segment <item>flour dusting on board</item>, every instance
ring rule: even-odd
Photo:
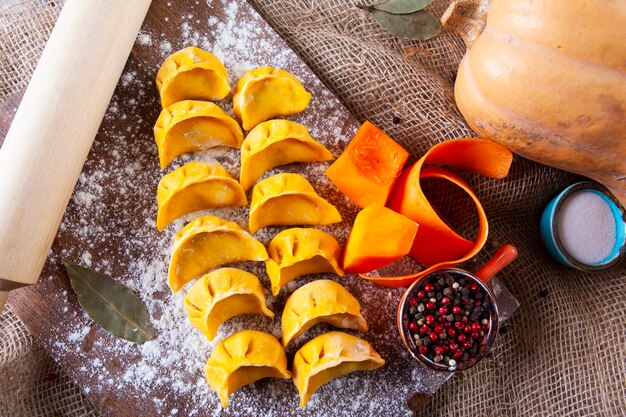
[[[133,288],[149,309],[158,337],[142,344],[132,344],[112,337],[90,321],[78,306],[72,292],[55,293],[74,327],[54,334],[48,347],[57,360],[81,361],[80,377],[89,379],[89,389],[83,390],[94,397],[125,398],[142,415],[216,416],[222,412],[218,397],[205,383],[203,368],[214,346],[236,331],[247,329],[262,330],[281,337],[280,316],[287,296],[297,288],[316,279],[326,278],[338,281],[359,299],[370,330],[364,333],[347,332],[366,338],[388,363],[377,371],[356,373],[330,382],[319,390],[304,409],[299,410],[297,390],[290,380],[265,379],[236,391],[231,398],[228,412],[234,415],[301,416],[412,415],[406,407],[407,399],[417,391],[432,391],[446,380],[445,375],[431,373],[418,366],[405,350],[396,331],[395,312],[402,290],[382,288],[354,276],[339,277],[326,274],[298,279],[286,286],[278,297],[269,296],[269,283],[263,264],[250,262],[234,265],[258,275],[267,291],[268,307],[276,313],[275,320],[259,315],[244,315],[225,322],[212,344],[188,322],[182,302],[192,283],[172,295],[166,280],[173,235],[198,214],[188,215],[176,221],[162,233],[156,231],[156,187],[162,175],[192,160],[219,162],[238,177],[240,156],[238,151],[221,149],[181,156],[162,173],[151,129],[161,110],[154,79],[160,63],[172,52],[193,45],[214,53],[225,63],[233,85],[246,70],[263,65],[281,67],[295,74],[313,95],[309,109],[291,119],[307,125],[312,136],[321,142],[337,157],[356,130],[357,123],[298,57],[286,47],[248,5],[224,0],[204,2],[188,2],[188,9],[180,15],[172,5],[166,24],[176,24],[176,36],[169,36],[146,24],[138,35],[135,46],[136,58],[131,58],[123,74],[91,153],[107,158],[88,158],[60,230],[59,241],[80,242],[68,246],[79,250],[56,247],[51,256],[52,264],[64,257],[75,260],[116,278]],[[281,172],[300,172],[308,178],[318,193],[340,209],[344,223],[320,228],[331,233],[344,245],[350,225],[358,209],[331,184],[323,173],[330,163],[290,164],[270,170],[263,178]],[[208,210],[202,214],[214,214],[247,227],[248,207]],[[318,325],[290,344],[287,353],[289,359],[308,340],[332,328],[327,325]],[[269,227],[254,234],[266,246],[283,227]],[[201,19],[197,9],[208,6],[224,14]],[[217,105],[232,114],[230,97]],[[59,279],[51,275],[48,282]],[[145,57],[152,57],[148,66]]]

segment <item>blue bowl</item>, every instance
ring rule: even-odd
[[[626,227],[625,218],[626,216],[620,207],[618,202],[606,188],[597,183],[589,181],[584,181],[572,185],[568,187],[550,201],[544,210],[541,219],[540,226],[540,230],[543,241],[550,254],[559,262],[564,265],[583,271],[598,271],[607,269],[614,266],[621,261],[626,253]],[[609,206],[614,216],[616,227],[616,234],[613,249],[609,255],[599,262],[592,264],[582,263],[570,255],[564,247],[560,239],[556,219],[562,204],[568,196],[576,192],[585,190],[590,191],[601,197]]]

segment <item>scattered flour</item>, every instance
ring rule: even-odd
[[[129,71],[124,73],[123,72],[121,79],[121,84],[123,87],[127,87],[133,82],[137,75],[137,71]]]
[[[137,37],[137,42],[139,45],[146,46],[151,46],[153,43],[152,39],[151,34],[147,33],[143,31],[140,31]]]
[[[97,198],[97,196],[91,193],[83,191],[78,191],[80,192],[75,193],[73,197],[74,199],[77,203],[82,205],[89,209]]]
[[[162,56],[168,55],[173,52],[172,48],[172,44],[168,41],[164,40],[165,41],[161,41],[159,45],[159,49],[160,51]]]
[[[92,327],[86,326],[79,332],[75,332],[70,334],[66,339],[70,342],[79,342],[83,340],[84,340],[85,336],[90,332],[91,328]]]
[[[81,257],[81,261],[82,265],[87,267],[91,267],[92,263],[92,257],[90,252],[87,251],[83,253],[83,254]]]

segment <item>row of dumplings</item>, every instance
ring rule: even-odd
[[[239,181],[235,180],[224,167],[216,163],[190,162],[163,176],[158,186],[157,195],[158,210],[157,217],[157,228],[161,231],[177,218],[185,214],[206,208],[247,205],[246,193],[266,171],[272,168],[294,162],[306,162],[327,161],[333,159],[332,154],[321,144],[313,139],[304,125],[287,120],[269,120],[255,127],[246,137],[241,146],[241,166]],[[260,201],[271,196],[267,193],[300,194],[309,194],[315,203],[333,212],[332,217],[341,221],[339,214],[320,199],[306,179],[299,174],[280,174],[257,183],[252,194],[253,206],[256,198]],[[178,133],[183,136],[188,134],[187,127],[176,126]],[[165,148],[159,144],[160,150]],[[157,144],[161,143],[157,137]]]
[[[312,147],[322,160],[332,159],[331,154],[310,138],[305,127],[282,123],[272,123],[254,132],[244,145],[244,136],[240,124],[212,101],[223,100],[230,92],[230,81],[225,67],[215,55],[195,47],[189,47],[173,53],[164,62],[157,73],[156,84],[160,94],[163,109],[154,127],[154,133],[157,144],[161,168],[165,168],[176,156],[189,152],[201,151],[217,146],[224,146],[239,149],[251,155],[274,143],[266,143],[267,137],[280,138],[282,132],[269,136],[272,131],[284,129],[293,137],[285,138],[302,142],[293,146],[305,148],[304,157],[308,158]],[[279,117],[292,115],[304,111],[312,98],[295,76],[284,70],[265,66],[247,71],[238,81],[233,94],[233,113],[246,131],[251,131],[262,122]],[[246,191],[254,182],[255,168],[244,170],[251,175],[241,175],[247,179],[241,183]],[[274,166],[294,162],[292,154],[287,162],[280,162],[280,155],[274,155],[279,159]]]
[[[287,357],[281,345],[273,335],[261,331],[246,330],[234,334],[226,339],[215,348],[205,367],[208,382],[218,394],[223,407],[227,406],[230,395],[239,388],[266,377],[283,378],[292,378],[300,396],[300,407],[304,407],[314,393],[323,385],[335,378],[357,371],[373,370],[383,366],[385,362],[372,347],[369,343],[362,339],[339,331],[328,332],[316,337],[301,347],[295,355],[291,373],[287,368]]]
[[[318,336],[301,347],[295,355],[291,374],[286,370],[287,359],[283,348],[316,324],[323,322],[339,328],[368,331],[367,323],[361,314],[359,301],[340,284],[328,279],[314,281],[299,288],[290,295],[284,307],[281,320],[282,344],[272,335],[258,331],[246,330],[230,336],[216,346],[205,367],[207,381],[220,397],[223,407],[227,407],[229,397],[236,389],[265,377],[292,378],[300,394],[300,406],[304,407],[313,393],[326,382],[351,372],[374,369],[383,366],[385,362],[369,343],[357,337],[336,331]],[[293,228],[282,231],[273,238],[266,252],[263,245],[236,224],[213,216],[204,216],[187,225],[196,228],[201,223],[212,226],[211,234],[200,239],[203,243],[210,242],[202,249],[208,253],[220,252],[221,261],[214,256],[208,269],[232,262],[247,260],[265,261],[274,296],[278,294],[282,286],[299,276],[327,272],[344,275],[338,263],[341,250],[337,241],[329,234],[317,229],[307,228]],[[185,298],[184,305],[190,322],[211,341],[215,338],[220,325],[230,318],[243,314],[263,314],[273,319],[274,313],[266,307],[264,288],[256,275],[236,268],[223,267],[205,274],[193,286]],[[196,268],[205,258],[199,258],[188,265]],[[222,233],[233,234],[225,240]],[[182,253],[189,254],[192,249],[184,249]],[[173,262],[174,268],[179,270],[179,264]],[[196,274],[196,269],[189,276]]]
[[[355,371],[375,369],[386,363],[367,342],[357,337],[337,331],[322,334],[303,345],[295,354],[292,368],[293,376],[287,369],[287,359],[283,347],[317,323],[326,322],[337,327],[363,331],[367,331],[367,323],[361,314],[359,302],[342,285],[330,280],[317,280],[299,288],[289,297],[283,311],[282,320],[282,345],[273,335],[259,331],[247,330],[235,333],[217,345],[206,364],[205,371],[208,383],[218,393],[223,407],[227,406],[230,395],[239,388],[266,377],[292,378],[300,396],[300,406],[304,407],[313,393],[326,382]],[[185,299],[185,308],[192,324],[203,332],[211,341],[222,322],[238,314],[255,313],[273,317],[274,313],[266,307],[263,288],[256,275],[234,268],[221,268],[202,277],[194,286]]]
[[[173,292],[178,292],[185,284],[215,268],[229,264],[246,261],[256,261],[265,262],[266,270],[271,283],[272,294],[276,296],[284,285],[302,275],[327,272],[344,275],[338,263],[341,251],[340,245],[332,235],[317,229],[309,228],[290,228],[279,233],[270,242],[267,251],[264,245],[236,223],[225,220],[215,216],[208,215],[198,217],[189,223],[175,235],[168,276],[168,282]]]
[[[162,177],[157,190],[157,227],[160,232],[178,217],[207,208],[248,205],[246,191],[253,187],[248,232],[235,223],[213,216],[201,216],[190,222],[175,235],[168,275],[169,286],[175,293],[196,277],[201,276],[185,297],[184,305],[190,322],[210,340],[214,339],[221,324],[230,318],[241,314],[254,313],[275,317],[265,304],[265,292],[257,276],[245,271],[221,266],[242,261],[264,261],[274,296],[287,283],[302,275],[327,272],[343,275],[339,262],[341,248],[334,237],[320,230],[309,228],[292,228],[275,235],[267,249],[250,234],[268,225],[326,225],[342,221],[338,209],[318,195],[304,176],[289,173],[277,174],[255,184],[267,170],[288,163],[332,160],[332,153],[311,137],[306,127],[291,121],[271,118],[299,113],[308,106],[311,96],[294,76],[283,70],[263,67],[249,71],[239,80],[233,94],[233,112],[239,123],[210,100],[223,100],[230,92],[230,83],[225,67],[214,55],[191,46],[166,58],[156,77],[163,109],[154,128],[161,169],[182,153],[202,151],[219,145],[241,149],[241,167],[239,182],[221,165],[201,162],[190,162]],[[218,393],[225,408],[232,391],[264,377],[291,377],[283,347],[320,321],[342,328],[366,331],[368,326],[360,313],[360,304],[345,288],[331,280],[317,280],[296,290],[288,299],[282,314],[282,344],[271,334],[250,330],[235,333],[216,346],[205,367],[208,384]],[[294,382],[300,393],[300,405],[304,406],[312,394],[327,381],[354,371],[381,367],[385,362],[365,340],[340,332],[329,332],[309,341],[295,355],[292,369]],[[239,121],[248,133],[245,139]]]
[[[221,165],[193,161],[162,177],[157,190],[157,200],[158,208],[156,226],[161,231],[174,220],[183,215],[204,209],[229,206],[241,206],[249,204],[240,184]],[[267,178],[257,183],[253,189],[248,221],[250,233],[253,233],[267,226],[274,225],[326,225],[341,222],[342,218],[337,208],[317,194],[313,187],[302,175],[293,173],[280,173]]]

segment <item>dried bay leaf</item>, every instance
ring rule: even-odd
[[[156,338],[156,332],[151,323],[149,314],[145,305],[130,288],[105,275],[64,259],[63,262],[70,278],[71,285],[77,296],[79,303],[90,318],[111,334],[131,342],[142,342]]]
[[[392,14],[374,9],[371,14],[383,27],[393,35],[407,39],[416,40],[426,40],[438,35],[441,29],[441,23],[436,17],[429,13],[422,10],[408,14]]]
[[[434,1],[432,0],[384,0],[366,7],[373,9],[382,11],[394,14],[407,14],[416,12],[423,9],[429,5]]]

